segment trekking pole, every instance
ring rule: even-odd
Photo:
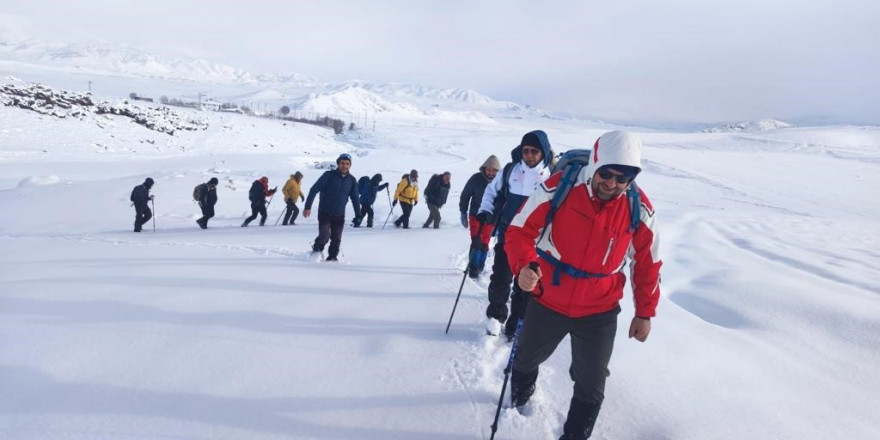
[[[285,214],[287,208],[286,208],[282,210],[281,213],[275,223],[275,226],[277,226],[279,221],[280,221],[281,217]],[[268,205],[267,206],[268,208]]]
[[[152,198],[150,199],[153,213],[152,220],[153,218],[153,231],[155,234],[156,230],[156,213],[154,203],[154,199]]]
[[[392,206],[391,210],[386,218],[385,223],[384,221],[382,229],[384,230],[386,225],[387,225],[388,221],[392,215],[393,213],[394,206]]]
[[[463,287],[463,285],[467,276],[469,267],[464,268],[464,274],[456,298],[446,329],[445,334],[448,334],[452,319],[456,310]],[[481,223],[475,236],[477,238],[479,238],[484,225]]]
[[[493,423],[491,426],[491,433],[490,440],[493,440],[498,427],[498,421],[508,381],[511,373],[514,360],[518,347],[519,339],[523,323],[523,317],[519,317],[517,321],[514,337],[512,343],[511,351],[507,365],[504,371],[504,378],[502,390],[499,398]],[[538,262],[530,262],[529,266],[533,271],[537,272],[538,268]]]

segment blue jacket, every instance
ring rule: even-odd
[[[304,209],[310,210],[316,195],[320,192],[319,212],[331,215],[345,215],[345,210],[348,200],[351,200],[355,213],[355,217],[360,217],[360,202],[357,187],[356,179],[350,174],[344,176],[337,170],[331,170],[323,173],[310,189],[308,196],[305,203]]]
[[[372,206],[376,199],[377,192],[387,188],[389,184],[387,182],[383,184],[379,185],[375,184],[372,180],[369,180],[368,183],[361,187],[359,193],[360,199],[360,203],[363,205]]]

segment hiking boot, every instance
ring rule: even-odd
[[[329,256],[323,261],[329,261],[327,262],[333,261],[331,262],[336,262],[338,261],[337,256]]]
[[[246,221],[244,221],[241,225],[241,227],[246,227],[248,226],[248,222]]]
[[[524,406],[529,400],[536,390],[536,382],[538,374],[538,369],[531,373],[522,373],[513,368],[511,378],[511,405],[516,408]]]

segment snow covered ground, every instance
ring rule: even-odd
[[[208,119],[209,129],[170,135],[151,131],[124,118],[60,119],[10,107],[0,107],[0,342],[0,438],[7,440],[237,439],[488,439],[509,346],[482,333],[487,276],[467,281],[449,335],[443,333],[465,266],[468,234],[458,223],[457,199],[466,180],[490,153],[505,160],[524,132],[544,128],[557,150],[589,145],[609,127],[539,118],[499,119],[490,124],[379,125],[377,130],[336,138],[325,128],[218,113],[198,113]],[[682,133],[642,130],[645,170],[638,181],[652,199],[662,224],[663,296],[647,343],[629,341],[621,324],[604,406],[593,438],[672,440],[769,439],[871,439],[880,431],[880,379],[874,370],[880,363],[880,208],[872,195],[880,186],[880,128],[844,127],[794,128],[752,133]],[[315,262],[307,252],[316,232],[316,218],[300,219],[296,226],[274,227],[283,203],[272,202],[266,227],[238,227],[249,211],[247,188],[262,174],[279,187],[295,171],[303,172],[305,190],[321,175],[318,166],[343,152],[353,153],[355,176],[382,173],[394,186],[402,174],[416,167],[425,181],[433,173],[451,170],[454,184],[439,230],[417,228],[428,216],[423,204],[416,206],[412,230],[381,229],[390,209],[383,193],[376,203],[377,228],[344,230],[341,264]],[[571,393],[567,340],[542,369],[535,398],[526,415],[503,410],[497,439],[554,439],[559,436]],[[156,232],[132,233],[131,189],[150,175],[155,181]],[[218,211],[208,230],[197,229],[198,208],[190,199],[193,186],[214,176],[220,179]],[[624,300],[621,322],[627,323],[633,307]]]

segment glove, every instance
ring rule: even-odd
[[[301,195],[301,201],[305,202],[304,201],[304,197],[305,196]]]
[[[418,203],[418,201],[414,201],[413,206],[417,205]]]
[[[396,206],[398,202],[396,199],[392,202],[392,207]]]
[[[468,218],[467,212],[461,212],[461,216],[460,217],[461,223],[464,228],[468,228],[469,227]]]
[[[477,216],[476,216],[481,225],[489,223],[491,223],[491,214],[485,211],[480,211],[482,212],[479,212]]]

